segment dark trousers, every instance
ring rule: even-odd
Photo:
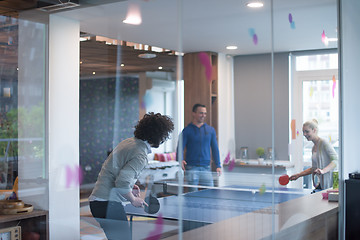
[[[106,235],[109,240],[131,240],[131,234],[125,210],[121,202],[107,201],[90,201],[90,209],[92,214],[97,220],[104,231]]]

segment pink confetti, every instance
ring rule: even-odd
[[[82,170],[80,166],[75,166],[74,171],[68,166],[66,166],[66,188],[68,188],[70,187],[72,182],[74,182],[75,186],[79,186],[82,182],[83,178],[83,174]]]
[[[322,42],[325,43],[326,37],[324,29],[323,32],[321,36]]]
[[[235,165],[235,159],[233,158],[230,162],[228,169],[230,171],[232,171],[234,169]]]
[[[256,46],[258,42],[258,38],[256,34],[254,34],[253,37],[253,42]]]
[[[335,75],[333,75],[332,81],[333,79],[332,93],[333,99],[335,95],[336,81]]]
[[[162,214],[160,213],[157,218],[155,224],[155,229],[149,233],[148,238],[147,236],[146,240],[157,240],[161,238],[161,236],[163,229],[163,221]]]
[[[200,52],[198,55],[199,58],[201,63],[205,68],[205,74],[208,81],[211,82],[212,72],[212,67],[210,62],[210,58],[207,53],[203,52]]]
[[[224,160],[224,164],[228,164],[230,159],[230,153],[229,151],[225,159]]]

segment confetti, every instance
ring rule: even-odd
[[[157,218],[155,224],[155,229],[149,233],[148,238],[147,236],[146,240],[157,240],[161,238],[161,236],[163,229],[163,225],[164,225],[163,221],[162,214],[160,213]]]
[[[75,186],[80,186],[82,182],[83,178],[83,174],[82,170],[80,166],[75,166],[74,171],[70,166],[66,166],[66,188],[69,188],[74,181]]]
[[[255,35],[255,31],[254,28],[249,28],[248,31],[250,36],[253,37]]]
[[[255,29],[253,28],[249,28],[248,31],[249,34],[252,38],[254,44],[257,45],[258,41],[258,37],[256,33],[255,34]]]
[[[258,42],[258,38],[256,34],[254,34],[253,38],[253,42],[256,46]]]
[[[295,22],[292,22],[290,25],[291,28],[294,29],[295,29]]]
[[[230,151],[229,151],[225,159],[224,160],[224,164],[228,164],[230,160]]]
[[[266,192],[266,186],[264,182],[260,187],[259,190],[259,194],[262,195]]]
[[[309,96],[312,97],[313,95],[314,90],[312,86],[311,85],[310,90]]]
[[[292,14],[290,12],[288,16],[289,22],[290,23],[294,22],[292,20]]]
[[[235,165],[235,159],[233,158],[230,162],[228,169],[230,171],[232,171],[234,169]]]
[[[201,63],[205,68],[205,74],[208,81],[211,82],[212,68],[210,61],[210,59],[207,53],[203,52],[200,52],[198,55],[199,58]]]
[[[322,43],[323,41],[324,45],[326,41],[326,37],[324,29],[321,36]]]
[[[291,13],[289,13],[288,18],[290,25],[291,29],[295,29],[295,22],[293,21],[293,17]]]

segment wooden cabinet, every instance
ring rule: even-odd
[[[42,239],[45,240],[49,239],[48,232],[48,212],[43,210],[34,210],[29,213],[25,213],[10,215],[0,215],[0,229],[7,228],[15,227],[20,225],[23,239],[37,239],[35,238],[29,238],[32,236],[38,236]]]
[[[206,122],[215,128],[217,134],[218,136],[218,58],[216,53],[207,52],[188,53],[184,55],[183,67],[184,77],[184,126],[185,126],[192,121],[192,108],[194,104],[199,103],[204,104],[207,108],[207,115]],[[206,73],[211,70],[211,78]]]

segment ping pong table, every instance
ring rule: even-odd
[[[160,208],[159,212],[155,214],[149,214],[145,212],[143,208],[136,208],[130,204],[125,206],[125,211],[130,217],[130,225],[133,216],[152,217],[157,217],[161,215],[162,219],[175,220],[179,220],[179,209],[182,209],[181,213],[183,222],[183,231],[187,231],[202,226],[218,222],[247,213],[255,211],[260,211],[267,208],[268,214],[271,214],[271,206],[284,202],[310,194],[311,190],[305,189],[300,189],[280,188],[274,189],[274,194],[270,188],[265,192],[261,192],[259,188],[253,187],[230,186],[225,188],[219,188],[207,189],[183,194],[181,199],[176,195],[167,197],[159,198]]]

